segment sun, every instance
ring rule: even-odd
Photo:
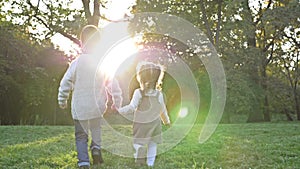
[[[103,8],[101,7],[100,11],[103,15],[110,20],[116,21],[121,20],[124,18],[125,14],[128,14],[130,11],[130,7],[131,7],[136,4],[136,0],[108,0],[105,6],[107,7]],[[67,38],[62,35],[58,33],[51,38],[52,43],[60,50],[65,52],[65,54],[70,55],[76,55],[80,50],[78,46]],[[83,8],[82,3],[78,2],[80,0],[75,0],[70,6],[71,9],[81,9]],[[99,17],[100,21],[99,26],[100,29],[106,26],[110,22],[100,19]]]
[[[100,70],[109,78],[113,78],[123,62],[131,57],[137,53],[138,51],[139,50],[134,41],[132,38],[128,38],[128,39],[122,41],[115,45],[108,51],[104,57],[104,58],[100,64]]]

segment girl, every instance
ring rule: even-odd
[[[144,164],[146,160],[145,157],[147,157],[147,164],[149,167],[154,165],[157,149],[157,144],[161,143],[162,139],[161,135],[162,129],[161,124],[161,120],[167,125],[171,124],[170,123],[167,110],[164,102],[163,95],[159,88],[161,85],[163,77],[163,72],[162,67],[153,63],[147,62],[141,62],[137,67],[137,79],[141,88],[135,90],[130,104],[117,110],[122,114],[134,112],[133,127],[133,146],[135,150],[134,158],[137,164]],[[146,155],[146,148],[147,150],[147,156]]]

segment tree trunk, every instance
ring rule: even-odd
[[[253,70],[250,72],[248,72],[252,74],[249,76],[253,79],[251,80],[255,83],[249,88],[251,88],[256,98],[256,102],[255,106],[252,111],[248,116],[247,122],[262,122],[264,118],[262,113],[261,104],[262,99],[261,98],[260,94],[257,90],[257,87],[260,86],[259,70],[259,66],[257,65],[253,65]],[[251,10],[248,3],[250,2],[246,1],[244,5],[247,10],[246,14],[245,15],[245,20],[247,20],[249,24],[249,29],[252,31],[251,34],[248,34],[247,39],[247,41],[249,45],[249,47],[254,48],[256,48],[256,32],[255,34],[256,28],[256,24],[254,21],[254,19],[251,13]]]
[[[289,68],[289,64],[284,60],[286,59],[282,59],[283,63],[284,63],[284,67],[286,71],[286,74],[285,74],[288,79],[293,93],[294,99],[295,108],[297,116],[297,120],[300,120],[300,107],[298,103],[299,102],[298,100],[297,89],[299,74],[297,73],[299,70],[299,55],[297,55],[296,58],[296,66],[293,68],[295,68],[294,72],[295,70],[295,78],[293,81],[292,76]]]
[[[298,97],[297,88],[299,80],[298,80],[300,75],[299,72],[299,54],[298,52],[296,58],[295,73],[296,71],[294,86],[294,93],[295,105],[297,117],[297,120],[300,121],[300,109]],[[297,44],[300,48],[300,44],[296,43],[294,44]]]
[[[293,121],[293,118],[290,113],[287,109],[284,109],[284,113],[285,113],[288,121]]]
[[[269,106],[268,91],[268,83],[266,71],[266,65],[263,65],[262,74],[262,80],[261,78],[262,82],[261,84],[263,91],[264,89],[264,102],[263,109],[264,121],[269,122],[271,121],[271,115],[269,110]]]
[[[254,107],[253,108],[251,113],[249,113],[247,121],[247,123],[259,122],[263,122],[264,121],[263,117],[260,102],[261,104],[260,98],[256,103]],[[258,95],[256,94],[255,94],[256,96]]]
[[[231,118],[230,113],[231,112],[224,112],[221,119],[220,123],[227,124],[231,123],[230,116]]]
[[[298,98],[297,91],[295,88],[293,91],[294,96],[295,106],[297,116],[297,120],[300,121],[300,107],[298,103],[299,103]]]
[[[100,4],[99,0],[94,0],[93,5],[93,12],[94,10],[93,14],[91,13],[90,6],[90,0],[82,0],[83,5],[85,14],[85,16],[89,25],[94,25],[98,27],[100,16]]]
[[[269,109],[269,105],[268,96],[269,95],[265,94],[264,103],[264,107],[263,111],[264,117],[264,121],[269,122],[271,121],[271,115]]]

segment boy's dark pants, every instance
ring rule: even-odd
[[[100,150],[101,148],[101,118],[93,118],[95,119],[85,120],[74,120],[75,128],[75,135],[77,152],[78,162],[78,166],[83,166],[90,165],[90,162],[88,152],[88,133],[89,129],[91,131],[92,141],[90,147],[92,154],[95,153],[98,155],[100,151],[100,158],[98,162],[103,162],[102,159]]]

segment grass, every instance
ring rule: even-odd
[[[244,124],[223,124],[219,125],[216,131],[208,141],[203,144],[198,144],[198,138],[201,126],[196,124],[189,133],[179,144],[169,151],[162,154],[158,155],[154,168],[160,169],[177,168],[187,169],[194,168],[212,169],[219,168],[225,169],[229,168],[252,169],[276,168],[281,169],[291,169],[300,168],[300,122],[294,123],[266,123]],[[76,168],[76,154],[74,141],[73,126],[0,126],[0,168],[6,168],[10,169],[17,168],[39,168],[43,169],[54,168]],[[105,162],[100,168],[108,169],[123,168],[121,169],[137,168],[134,163],[132,158],[121,157],[113,154],[107,151],[103,151],[103,155]],[[129,130],[131,127],[125,126],[119,129]],[[104,136],[103,141],[110,139]],[[131,144],[127,146],[131,148]]]

